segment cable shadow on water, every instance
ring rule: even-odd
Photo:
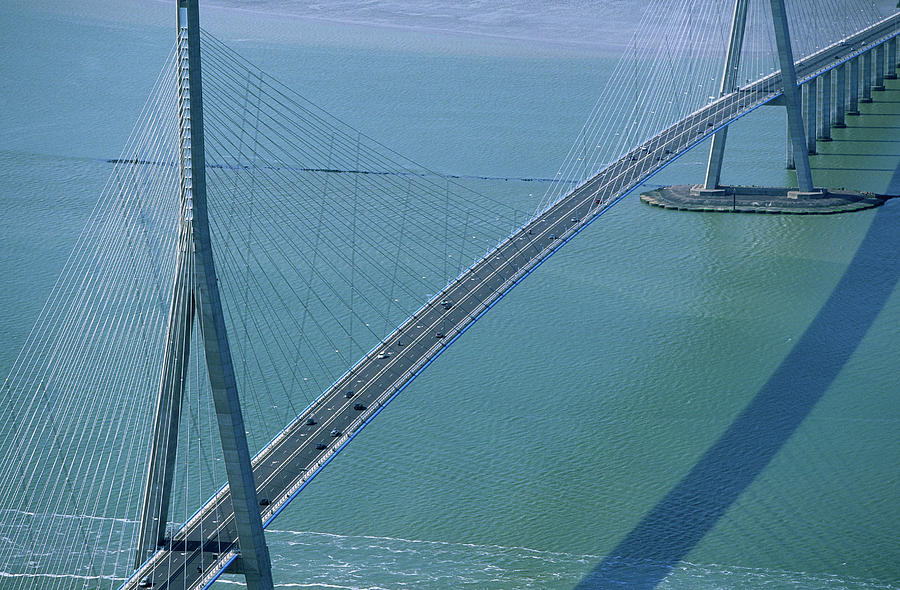
[[[825,303],[792,350],[751,401],[717,441],[708,449],[691,470],[575,588],[581,590],[620,588],[647,590],[655,588],[688,554],[714,526],[732,504],[765,468],[815,406],[848,361],[888,300],[900,276],[900,215],[894,202],[878,208],[866,234],[847,269]],[[900,193],[900,169],[899,165],[887,192]]]

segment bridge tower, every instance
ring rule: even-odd
[[[795,63],[784,0],[769,0],[781,79],[781,93],[775,85],[768,91],[770,95],[763,104],[785,106],[787,117],[787,169],[796,169],[797,187],[753,187],[720,185],[720,179],[729,122],[707,123],[711,130],[696,129],[697,136],[713,133],[705,178],[703,184],[660,187],[641,195],[643,202],[663,208],[700,211],[774,213],[784,214],[835,213],[871,208],[883,203],[886,197],[863,192],[814,186],[809,156],[816,153],[817,141],[831,141],[831,128],[846,127],[845,116],[859,115],[858,104],[870,99],[871,91],[882,89],[883,82],[896,68],[896,30],[899,13],[881,20],[864,29],[829,46],[836,51],[827,55],[822,50]],[[743,92],[754,93],[754,85],[740,86],[738,79],[749,0],[734,0],[730,35],[718,97],[724,105]],[[799,86],[796,63],[800,63],[805,80]]]
[[[800,93],[798,89],[784,0],[770,0],[771,9],[779,59],[784,87],[784,104],[787,110],[788,128],[788,141],[792,151],[797,172],[798,186],[801,193],[811,193],[815,190],[813,186],[806,134],[802,115]],[[720,89],[720,97],[737,89],[737,79],[747,14],[748,0],[735,0],[730,37]],[[719,183],[728,127],[721,129],[714,135],[709,156],[706,175],[703,187],[703,191],[714,191],[720,189]],[[811,140],[815,141],[814,131]]]
[[[180,173],[180,216],[176,266],[168,318],[166,346],[159,386],[150,461],[148,468],[135,564],[137,568],[164,543],[174,470],[177,441],[190,346],[195,316],[198,322],[217,419],[228,481],[232,498],[240,552],[240,568],[251,590],[270,590],[273,586],[269,555],[265,541],[255,485],[213,259],[207,209],[198,0],[177,0],[177,66]]]

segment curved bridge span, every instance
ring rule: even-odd
[[[783,91],[779,73],[741,87],[681,120],[631,150],[517,230],[435,296],[335,382],[333,386],[282,430],[252,461],[263,523],[266,527],[317,473],[422,370],[520,281],[591,222],[650,177],[709,136],[749,112],[779,97]],[[229,568],[241,568],[230,492],[226,485],[123,584],[122,588],[204,588]],[[900,25],[899,13],[795,63],[799,82],[809,80],[896,36]]]

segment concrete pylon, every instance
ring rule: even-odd
[[[834,115],[832,125],[835,128],[842,128],[846,127],[845,119],[846,107],[847,79],[847,62],[841,64],[835,69],[834,102]]]
[[[885,45],[883,42],[874,49],[875,54],[874,57],[874,83],[872,89],[874,91],[884,91],[885,89],[884,83],[885,75]]]
[[[814,190],[803,125],[800,100],[798,89],[786,12],[783,0],[770,0],[770,4],[773,18],[773,26],[777,43],[782,80],[784,85],[784,96],[789,128],[789,140],[793,143],[794,159],[797,172],[798,185],[801,192],[812,193]]]
[[[803,108],[803,114],[805,125],[806,153],[814,156],[817,152],[816,140],[817,122],[817,97],[818,79],[814,78],[803,84],[801,89],[802,95],[801,101]]]
[[[749,0],[735,0],[730,36],[720,87],[720,97],[736,89],[737,79]],[[728,128],[727,126],[719,130],[713,137],[704,184],[704,189],[715,189],[719,186]]]
[[[897,79],[896,71],[898,66],[897,59],[897,37],[893,37],[886,42],[887,48],[887,64],[886,66],[887,70],[885,74],[885,79]]]
[[[819,111],[819,128],[816,135],[817,139],[823,141],[831,141],[832,105],[832,80],[831,71],[825,71],[817,80]]]
[[[846,114],[850,116],[857,116],[860,114],[859,107],[860,63],[860,57],[858,56],[849,61],[848,92],[848,101]]]
[[[861,55],[862,63],[861,89],[859,101],[861,103],[871,103],[873,100],[871,95],[872,89],[872,50],[869,50]]]
[[[178,244],[178,261],[170,310],[166,350],[157,407],[157,414],[136,557],[137,567],[157,548],[164,535],[172,484],[171,467],[175,460],[181,401],[195,315],[199,324],[210,387],[214,403],[231,498],[242,572],[250,590],[273,590],[271,564],[264,536],[255,484],[219,292],[208,221],[198,0],[177,0],[177,81],[179,129],[181,217]]]

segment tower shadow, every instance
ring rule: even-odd
[[[900,165],[898,165],[894,172],[886,190],[884,196],[895,197],[900,196]]]
[[[877,209],[873,221],[847,269],[825,303],[792,350],[738,417],[686,475],[595,568],[576,585],[576,590],[619,588],[646,590],[654,589],[713,527],[732,504],[769,463],[819,401],[850,358],[890,296],[900,275],[900,203],[890,201]],[[890,194],[900,193],[900,169],[899,165],[888,190]]]

